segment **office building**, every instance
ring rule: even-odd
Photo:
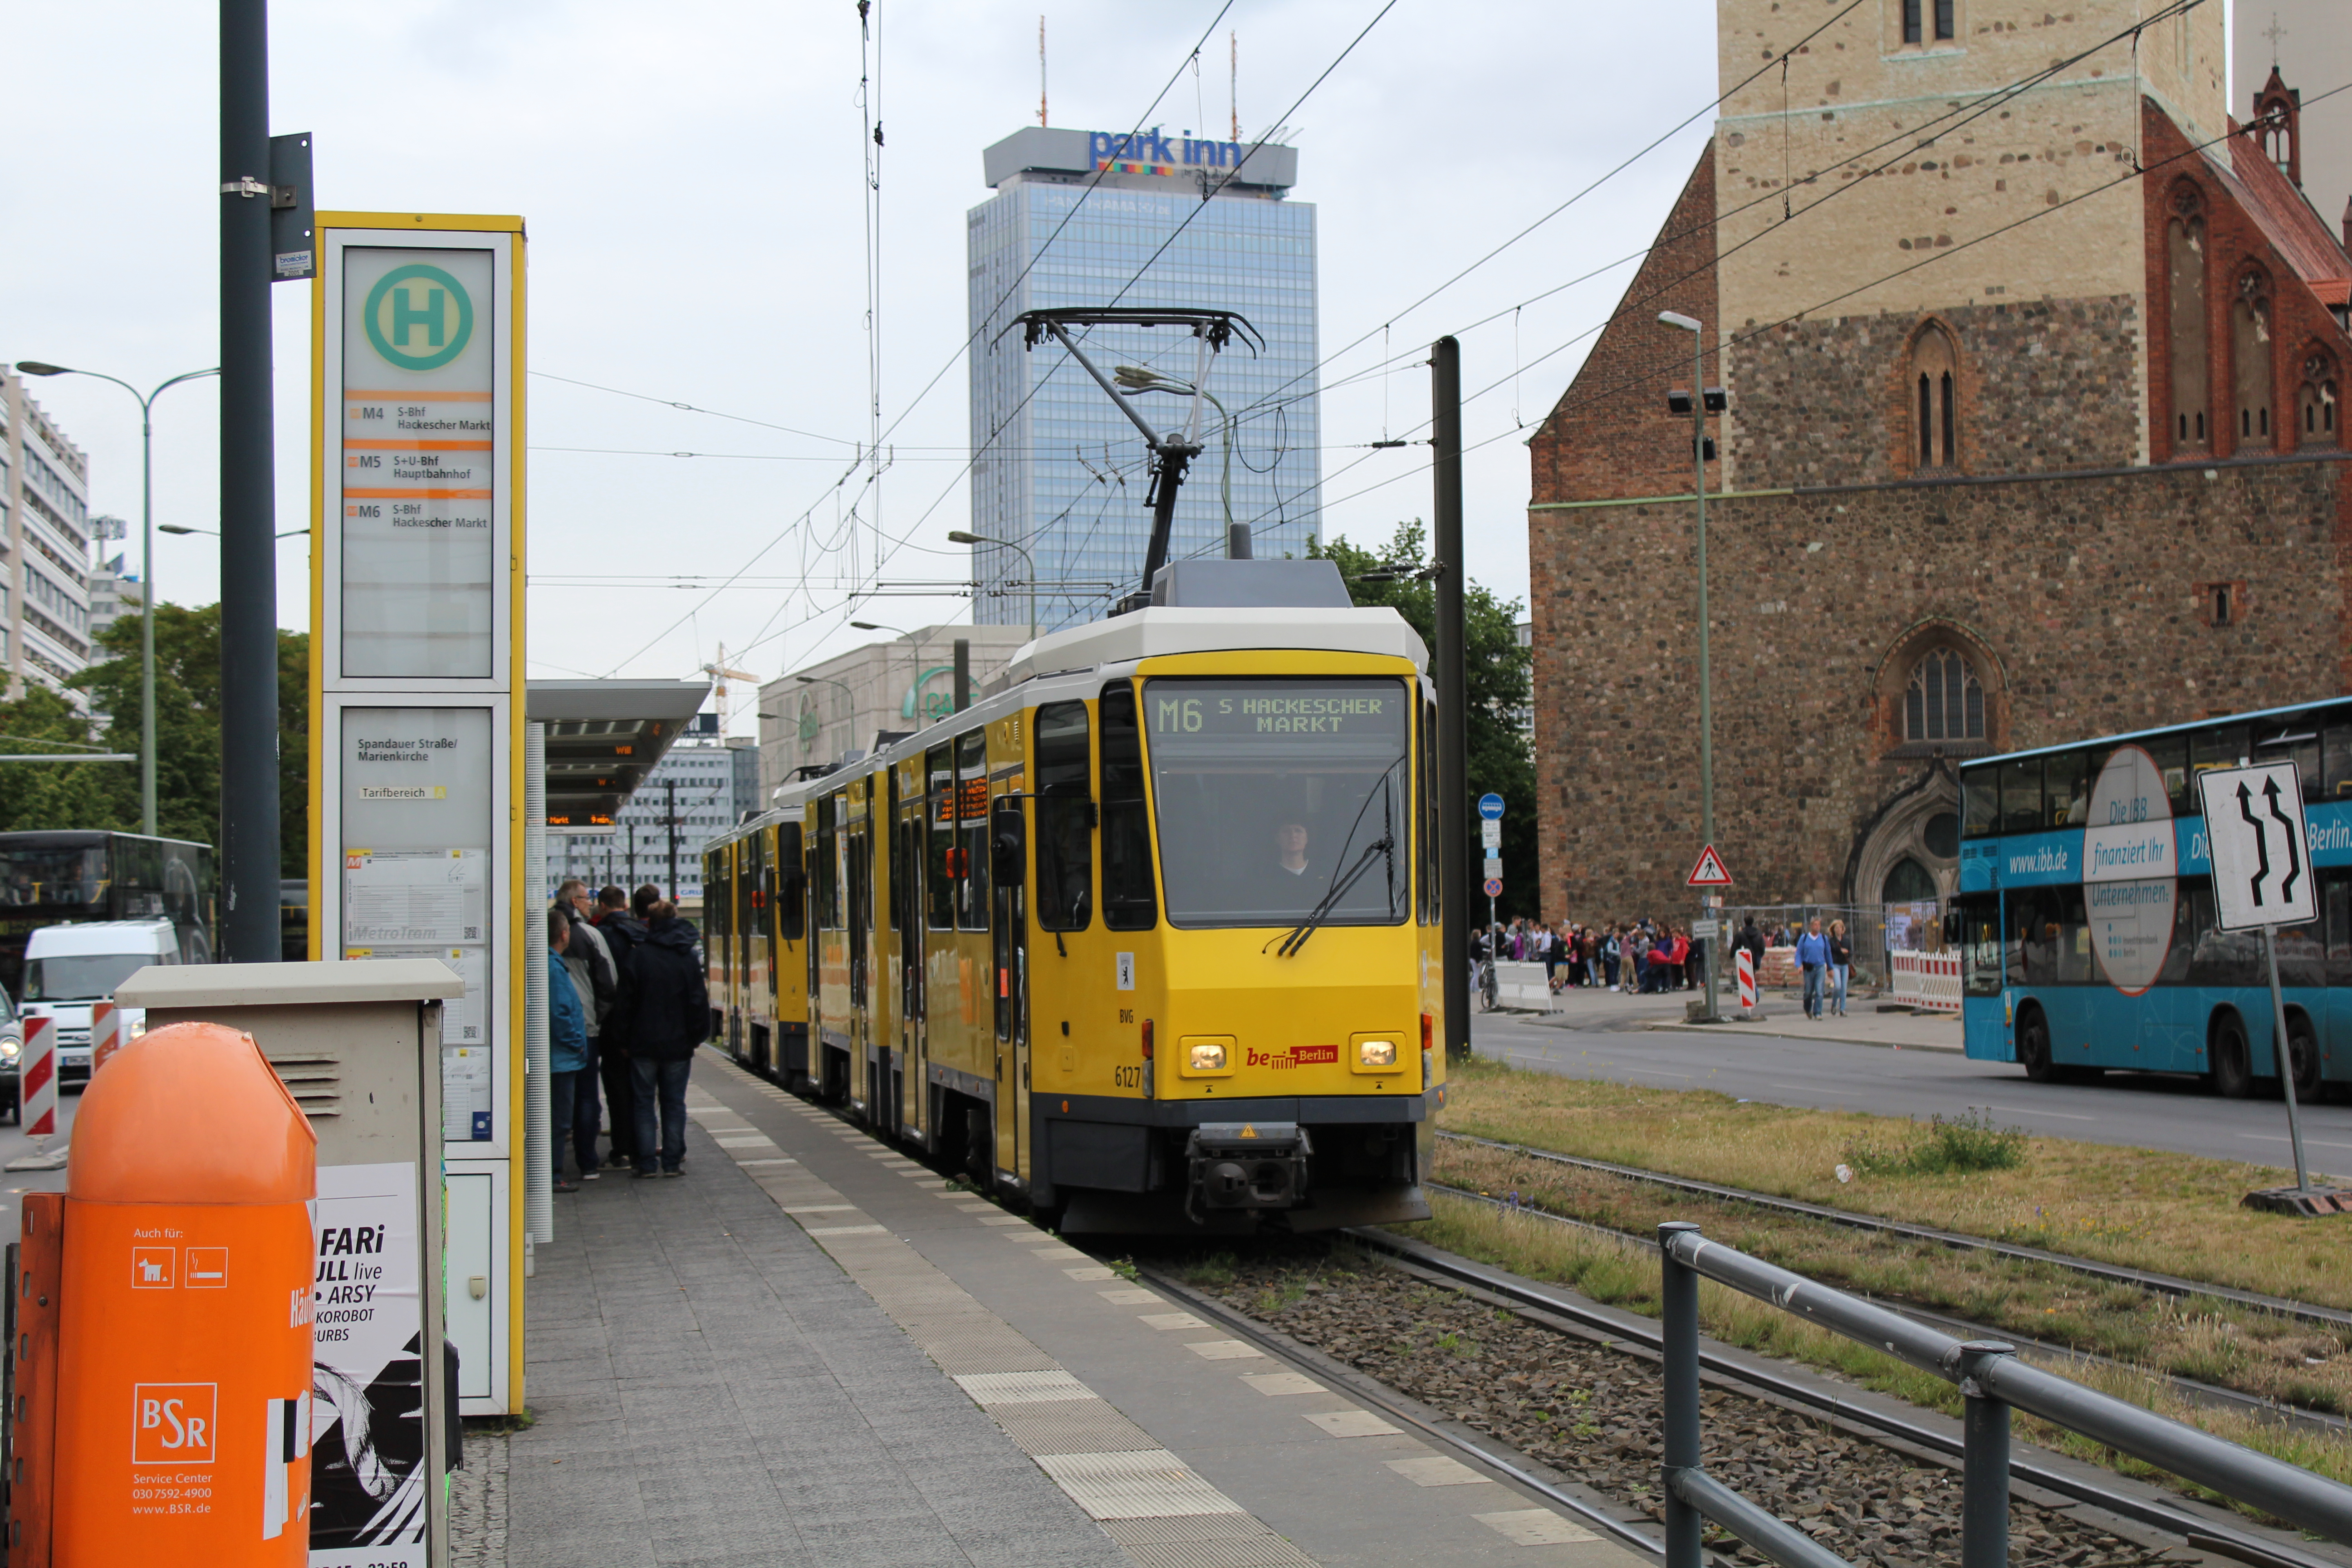
[[[89,580],[89,629],[93,647],[107,629],[124,616],[138,616],[143,608],[143,586],[137,575],[124,573],[124,557],[119,553],[93,568]],[[95,520],[100,524],[118,520],[102,519]]]
[[[926,626],[887,641],[868,644],[766,682],[760,688],[758,740],[762,806],[769,792],[796,776],[800,769],[853,760],[872,751],[877,731],[909,731],[939,721],[954,711],[953,645],[959,638],[969,643],[969,698],[976,699],[1029,636],[1025,617],[1020,626]]]
[[[18,377],[0,373],[0,528],[7,556],[5,585],[0,585],[0,662],[8,671],[8,699],[21,697],[27,681],[38,682],[81,707],[87,696],[71,685],[89,659],[91,637],[89,573],[92,523],[88,504],[88,458],[27,395]]]
[[[968,213],[972,533],[1005,543],[973,547],[975,623],[1028,627],[1033,560],[1036,621],[1043,630],[1096,618],[1139,584],[1150,527],[1145,441],[1108,395],[1051,339],[1030,350],[1010,324],[1024,310],[1055,307],[1197,308],[1236,311],[1265,337],[1256,353],[1237,339],[1213,361],[1205,389],[1223,408],[1208,407],[1176,511],[1170,557],[1223,552],[1226,519],[1252,525],[1258,555],[1302,554],[1320,521],[1316,217],[1314,205],[1288,199],[1297,169],[1295,148],[1195,139],[1190,130],[1138,135],[1030,127],[985,150],[983,174],[997,194]],[[1190,384],[1197,370],[1196,341],[1182,328],[1087,328],[1081,344],[1105,373],[1132,363]],[[1133,400],[1138,412],[1164,435],[1186,417],[1192,399],[1155,393]]]

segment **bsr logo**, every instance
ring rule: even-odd
[[[134,1463],[209,1463],[215,1459],[216,1385],[211,1384],[134,1384]]]

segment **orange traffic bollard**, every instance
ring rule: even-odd
[[[74,1126],[57,1286],[58,1314],[52,1474],[14,1510],[20,1521],[46,1502],[45,1533],[57,1568],[178,1563],[298,1566],[307,1560],[312,1340],[310,1204],[315,1194],[315,1134],[251,1037],[219,1026],[188,1022],[125,1043],[87,1089]]]

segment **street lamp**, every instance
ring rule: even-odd
[[[924,726],[915,689],[919,678],[919,650],[914,633],[890,624],[859,620],[847,623],[854,628],[868,631],[884,630],[896,633],[909,641],[909,686],[907,704],[909,713],[919,730]]]
[[[1710,453],[1705,427],[1707,413],[1724,411],[1728,405],[1726,390],[1704,385],[1705,333],[1702,322],[1692,317],[1671,310],[1659,313],[1660,323],[1693,334],[1695,377],[1692,391],[1668,390],[1667,398],[1669,413],[1689,412],[1693,417],[1696,510],[1696,551],[1700,726],[1702,838],[1710,847],[1715,842],[1711,684],[1708,597],[1706,465]],[[1718,997],[1721,915],[1715,916],[1718,934],[1707,945],[1706,1022],[1720,1022]]]
[[[154,626],[157,601],[152,551],[152,405],[163,391],[182,383],[217,374],[217,367],[187,373],[167,379],[143,396],[133,385],[111,375],[27,360],[15,365],[19,374],[40,377],[79,374],[111,383],[130,392],[142,409],[142,751],[141,774],[142,833],[150,837],[158,836]]]
[[[995,545],[1014,550],[1023,556],[1029,571],[1028,592],[1028,616],[1030,626],[1030,640],[1034,642],[1036,637],[1035,597],[1036,568],[1034,557],[1028,549],[1008,541],[980,535],[964,531],[951,531],[946,535],[950,542],[967,545]],[[961,694],[958,693],[957,700],[961,701]]]

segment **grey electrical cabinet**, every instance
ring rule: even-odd
[[[190,1020],[220,1024],[252,1036],[309,1119],[318,1139],[312,1410],[312,1552],[365,1549],[370,1562],[415,1568],[444,1568],[448,1555],[443,1476],[458,1459],[457,1363],[466,1347],[448,1345],[441,1006],[464,995],[462,978],[436,959],[363,962],[146,967],[118,987],[119,1006],[144,1010],[143,1031]]]

